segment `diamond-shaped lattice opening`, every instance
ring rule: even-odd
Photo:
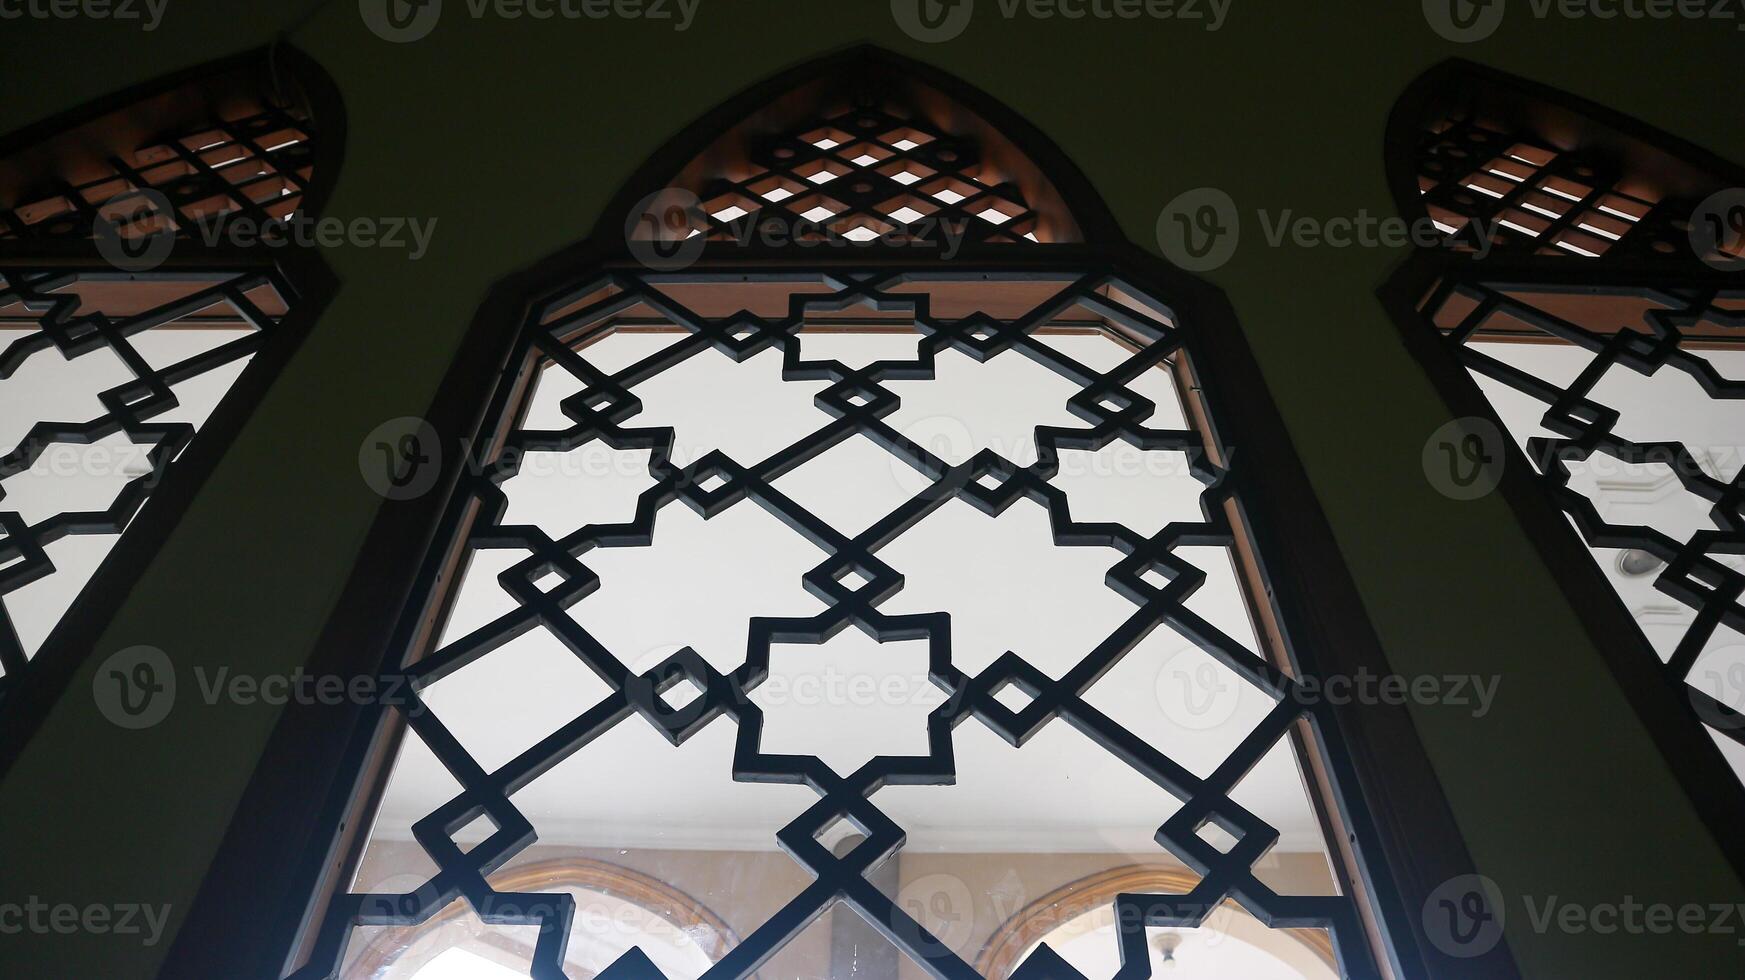
[[[1002,685],[992,693],[993,698],[1005,707],[1015,713],[1023,711],[1035,699],[1015,683],[1007,683]]]
[[[463,852],[469,852],[500,829],[494,820],[487,814],[480,815],[459,828],[452,834],[452,838]]]
[[[844,534],[856,535],[895,509],[912,495],[907,483],[913,469],[864,436],[854,436],[775,481],[775,486]]]
[[[839,857],[845,856],[867,838],[869,830],[851,816],[844,815],[832,818],[816,831],[812,837],[827,850]]]
[[[706,692],[691,678],[687,676],[678,679],[669,687],[658,695],[670,711],[681,711],[688,707]]]
[[[428,686],[423,693],[424,702],[476,760],[490,771],[505,764],[609,693],[611,688],[549,631],[538,627]]]
[[[1175,746],[1171,758],[1199,776],[1210,776],[1274,708],[1277,701],[1254,683],[1193,644],[1170,627],[1160,626],[1134,647],[1085,693],[1084,700],[1148,742]]]
[[[1239,843],[1239,838],[1214,820],[1208,820],[1195,831],[1196,835],[1221,853],[1227,853]]]

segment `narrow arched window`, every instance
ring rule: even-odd
[[[311,929],[285,963],[296,977],[591,976],[1106,976],[1142,961],[1246,978],[1415,975],[1436,951],[1424,945],[1423,897],[1389,866],[1460,859],[1404,714],[1323,695],[1322,678],[1375,676],[1381,659],[1222,294],[1128,245],[1080,173],[1021,119],[959,82],[883,52],[859,51],[813,63],[737,98],[676,139],[626,185],[590,240],[508,280],[477,320],[497,342],[475,368],[496,383],[459,443],[414,419],[382,440],[412,465],[468,454],[382,680],[383,724],[364,734],[371,763],[333,842],[337,887],[316,897]],[[529,871],[579,863],[669,887],[637,907]],[[390,497],[444,487],[398,464]],[[1450,869],[1416,867],[1414,881],[1440,882]]]
[[[1398,322],[1463,422],[1438,465],[1451,467],[1449,492],[1476,497],[1500,484],[1686,787],[1737,863],[1745,851],[1739,828],[1745,805],[1734,774],[1745,775],[1745,559],[1741,548],[1745,394],[1745,173],[1667,134],[1562,93],[1463,63],[1450,63],[1422,77],[1397,105],[1389,130],[1389,174],[1402,217],[1432,220],[1447,236],[1446,247],[1422,250],[1383,290]]]
[[[232,231],[247,224],[252,241],[317,206],[330,183],[343,125],[321,74],[296,52],[281,48],[210,64],[15,135],[0,150],[0,680],[8,712],[24,697],[46,704],[100,630],[309,322],[326,287],[326,276],[295,248],[235,247]]]

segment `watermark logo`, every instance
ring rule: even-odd
[[[1422,0],[1422,8],[1426,20],[1435,33],[1447,40],[1457,43],[1472,43],[1490,37],[1501,24],[1505,13],[1505,0]]]
[[[358,452],[358,467],[364,481],[377,495],[389,500],[406,500],[421,497],[433,487],[441,468],[441,444],[433,426],[422,418],[406,416],[389,420],[375,427],[361,443]]]
[[[936,873],[915,878],[900,889],[895,899],[895,905],[931,934],[942,951],[963,952],[974,933],[975,920],[972,895],[964,880],[950,874]],[[907,923],[898,923],[900,928]]]
[[[698,231],[705,223],[700,201],[694,193],[682,188],[666,187],[644,197],[632,209],[625,222],[624,233],[629,252],[635,260],[650,270],[661,272],[682,270],[693,264],[703,253],[706,237]]]
[[[92,683],[93,698],[99,710],[107,720],[121,728],[137,730],[156,726],[168,716],[176,701],[176,676],[174,668],[163,650],[147,645],[138,645],[121,650],[109,656],[98,668]]]
[[[994,0],[998,16],[1006,20],[1023,18],[1041,21],[1065,20],[1128,21],[1143,19],[1192,23],[1214,33],[1223,26],[1233,0]],[[897,24],[909,36],[926,44],[948,41],[960,35],[967,26],[973,13],[973,0],[892,0],[892,13]]]
[[[359,216],[348,220],[335,216],[315,218],[300,211],[280,217],[258,220],[249,215],[220,214],[196,223],[196,232],[207,247],[214,247],[226,243],[237,248],[263,247],[276,248],[288,246],[334,248],[342,247],[377,248],[406,251],[408,260],[417,261],[427,253],[438,219],[394,216],[379,217]]]
[[[1241,704],[1243,681],[1227,668],[1197,651],[1183,650],[1171,657],[1160,670],[1154,682],[1154,693],[1165,717],[1181,728],[1191,731],[1205,731],[1218,728],[1231,721]]]
[[[675,32],[683,32],[692,25],[700,0],[464,0],[467,16],[474,20],[493,18],[502,20],[565,21],[618,19],[627,20],[670,21]],[[359,0],[360,15],[371,31],[384,40],[396,43],[417,41],[429,35],[441,17],[443,0]]]
[[[1494,881],[1482,875],[1470,874],[1450,879],[1431,892],[1423,905],[1422,920],[1426,935],[1434,946],[1447,955],[1458,958],[1470,958],[1484,955],[1496,946],[1502,937],[1505,918],[1503,894]]]
[[[1234,201],[1229,194],[1218,188],[1200,187],[1179,194],[1166,205],[1156,224],[1157,241],[1165,257],[1182,269],[1192,272],[1210,271],[1222,266],[1234,255],[1240,236],[1240,217]]]
[[[1288,700],[1307,709],[1317,706],[1417,706],[1460,709],[1475,719],[1486,717],[1494,704],[1502,679],[1495,675],[1461,674],[1431,674],[1405,675],[1360,669],[1355,672],[1323,675],[1310,674],[1296,679],[1287,692]],[[1245,699],[1261,698],[1270,706],[1272,702],[1233,670],[1203,654],[1184,650],[1167,661],[1154,681],[1155,692],[1164,716],[1177,726],[1192,731],[1207,731],[1231,722]]]
[[[952,40],[963,33],[973,16],[974,0],[891,0],[892,16],[899,28],[910,37],[925,43],[939,43]]]
[[[1434,431],[1422,448],[1421,463],[1426,479],[1441,494],[1452,499],[1465,501],[1481,498],[1492,492],[1500,484],[1505,459],[1503,435],[1496,425],[1484,418],[1464,417],[1445,423]]]
[[[1628,893],[1610,901],[1575,901],[1556,895],[1518,895],[1525,918],[1516,920],[1519,927],[1534,934],[1661,936],[1675,934],[1734,937],[1736,945],[1745,947],[1741,926],[1745,926],[1745,904],[1722,902],[1694,902],[1674,903],[1642,900]],[[1470,873],[1446,881],[1427,896],[1422,911],[1422,924],[1430,942],[1449,957],[1468,958],[1483,956],[1498,946],[1503,937],[1506,918],[1504,895],[1492,879]]]
[[[1720,731],[1733,731],[1745,726],[1745,644],[1733,643],[1706,651],[1702,659],[1686,678],[1691,702],[1703,722]]]
[[[142,189],[118,194],[99,205],[94,223],[97,250],[104,260],[119,271],[139,273],[156,269],[168,258],[174,246],[176,232],[172,225],[173,211],[167,197],[154,189]]]
[[[1714,21],[1733,24],[1735,30],[1745,30],[1739,18],[1740,0],[1527,0],[1527,14],[1536,20],[1655,21],[1688,20]],[[1506,0],[1423,0],[1423,13],[1430,27],[1444,39],[1458,43],[1470,43],[1486,39],[1495,33],[1504,18]]]
[[[206,707],[221,705],[282,707],[288,705],[332,707],[354,705],[395,707],[414,717],[423,711],[422,703],[415,700],[410,681],[401,674],[346,676],[310,673],[298,668],[290,672],[260,675],[237,672],[227,665],[213,670],[197,665],[193,670],[194,686],[183,689],[195,699],[183,702]],[[146,645],[122,650],[105,661],[93,683],[93,695],[102,715],[121,729],[139,730],[157,726],[167,718],[178,699],[177,674],[162,651]]]
[[[1256,208],[1253,215],[1263,246],[1274,249],[1363,248],[1454,247],[1458,242],[1428,217],[1408,218],[1373,214],[1361,208],[1355,214],[1324,216],[1301,214],[1292,209]],[[1176,266],[1192,272],[1206,272],[1223,266],[1236,254],[1244,224],[1241,212],[1229,194],[1215,187],[1201,187],[1182,193],[1170,201],[1160,213],[1155,230],[1160,251]],[[1482,221],[1474,220],[1472,239],[1459,241],[1460,247],[1471,247],[1479,259],[1487,255],[1493,242]]]
[[[405,43],[419,40],[427,36],[434,28],[441,15],[444,0],[359,0],[360,15],[372,33],[385,40],[395,43]]]
[[[1693,214],[1688,233],[1693,251],[1703,262],[1720,271],[1738,271],[1745,268],[1745,188],[1729,188],[1713,193],[1699,205]]]

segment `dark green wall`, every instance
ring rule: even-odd
[[[920,44],[896,30],[887,2],[703,2],[688,32],[644,21],[474,21],[457,0],[425,41],[396,46],[367,33],[351,0],[318,5],[171,0],[158,31],[92,22],[0,22],[1,132],[151,77],[266,42],[282,28],[337,79],[351,128],[331,215],[437,218],[431,253],[416,263],[391,250],[340,248],[326,254],[343,283],[339,295],[110,627],[98,653],[148,642],[183,666],[224,664],[265,675],[306,661],[379,502],[358,477],[358,443],[381,420],[423,412],[489,282],[583,236],[618,183],[673,131],[745,85],[820,52],[867,40],[955,72],[1028,116],[1086,171],[1134,240],[1153,248],[1157,213],[1179,191],[1207,184],[1228,190],[1250,220],[1256,207],[1324,217],[1392,213],[1382,174],[1381,132],[1393,98],[1424,68],[1457,54],[1594,98],[1738,160],[1745,159],[1745,130],[1736,121],[1741,33],[1722,23],[1539,20],[1518,0],[1493,39],[1462,47],[1438,39],[1413,2],[1236,2],[1216,34],[1176,21],[1002,20],[996,0],[980,0],[973,26],[953,43]],[[1401,346],[1372,292],[1404,254],[1383,249],[1268,249],[1251,223],[1233,262],[1208,276],[1230,294],[1398,672],[1503,674],[1496,710],[1479,722],[1457,709],[1421,709],[1416,719],[1478,862],[1509,893],[1583,901],[1734,901],[1742,892],[1661,763],[1552,580],[1500,499],[1451,502],[1425,483],[1419,450],[1448,414]],[[198,708],[141,733],[103,723],[81,677],[0,790],[0,900],[165,901],[184,913],[275,716],[270,709]],[[1737,975],[1734,937],[1535,934],[1512,899],[1509,937],[1529,977]],[[113,939],[30,939],[70,976],[146,977],[157,955]]]

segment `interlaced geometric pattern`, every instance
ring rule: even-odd
[[[950,135],[914,108],[871,97],[838,113],[814,117],[780,132],[751,134],[744,159],[722,168],[725,174],[706,181],[697,191],[702,213],[692,216],[692,234],[719,241],[741,241],[754,228],[766,229],[761,238],[819,242],[839,236],[850,241],[943,241],[946,234],[980,243],[1040,242],[1038,219],[1018,186],[987,159],[975,139]]]
[[[1745,548],[1745,468],[1741,467],[1745,418],[1745,292],[1661,278],[1636,286],[1616,275],[1610,285],[1565,286],[1472,273],[1469,278],[1444,280],[1421,305],[1475,378],[1662,657],[1669,681],[1681,687],[1711,733],[1745,745]],[[1738,753],[1723,741],[1723,751],[1736,761]]]
[[[1688,222],[1700,201],[1663,195],[1631,179],[1620,168],[1594,153],[1555,151],[1532,133],[1509,131],[1467,114],[1439,120],[1422,132],[1414,157],[1422,203],[1439,230],[1468,249],[1474,247],[1474,233],[1490,233],[1495,250],[1615,259],[1644,255],[1689,255],[1691,246]]]
[[[17,677],[156,485],[287,310],[291,290],[271,271],[164,271],[132,275],[12,266],[0,273],[0,500],[0,662],[8,683]]]
[[[100,221],[116,221],[119,215],[102,213],[103,205],[115,199],[148,201],[154,213],[135,217],[132,223],[142,233],[166,227],[187,237],[199,224],[245,217],[257,229],[300,208],[311,177],[315,150],[309,124],[299,109],[268,107],[249,112],[235,111],[202,127],[148,144],[125,156],[113,155],[58,175],[45,185],[35,187],[15,201],[0,201],[0,239],[88,239]],[[151,190],[167,201],[168,213],[155,213],[162,205],[139,194]]]
[[[1295,680],[1200,606],[1213,564],[1238,548],[1227,449],[1209,440],[1197,414],[1148,395],[1161,375],[1197,390],[1182,332],[1164,304],[1109,276],[984,270],[843,272],[796,269],[761,275],[607,273],[534,305],[515,356],[524,381],[492,408],[503,427],[479,448],[461,498],[467,514],[459,589],[503,590],[503,611],[457,623],[453,593],[422,654],[386,679],[407,730],[395,779],[424,757],[439,792],[407,819],[421,870],[388,888],[335,896],[300,977],[333,977],[383,931],[453,920],[457,902],[489,927],[522,928],[533,977],[663,976],[649,949],[634,945],[607,964],[577,965],[570,946],[583,918],[570,891],[497,887],[542,837],[552,808],[536,801],[543,779],[595,744],[617,748],[655,735],[654,748],[624,779],[565,784],[557,809],[599,800],[605,812],[665,779],[704,779],[681,765],[705,744],[724,746],[719,781],[771,800],[805,796],[766,830],[800,872],[792,888],[722,951],[709,929],[707,978],[809,970],[787,959],[813,924],[847,914],[934,976],[973,978],[976,950],[946,936],[955,922],[879,883],[898,851],[976,789],[985,744],[1013,754],[1007,771],[1033,783],[1011,803],[1015,816],[1074,808],[1042,787],[1066,740],[1084,740],[1076,819],[1095,829],[1100,786],[1123,778],[1161,795],[1144,844],[1180,866],[1191,888],[1116,896],[1110,945],[1132,967],[1149,962],[1148,929],[1197,927],[1232,903],[1272,930],[1315,929],[1331,935],[1342,975],[1374,975],[1353,904],[1334,883],[1314,894],[1287,893],[1258,870],[1282,832],[1241,801],[1244,779],[1314,720]],[[980,657],[964,616],[905,593],[928,570],[900,559],[951,508],[995,521],[1034,511],[1058,561],[1089,560],[1100,599],[1047,614],[1079,634],[1067,649],[990,650]],[[653,657],[594,628],[589,596],[608,594],[618,559],[695,526],[764,521],[726,574],[668,580],[681,611],[656,625],[694,637],[716,600],[805,545],[791,588],[816,605],[807,615],[750,614],[738,620],[737,650],[686,641]],[[848,765],[815,752],[853,713],[834,710],[799,749],[765,698],[784,650],[816,657],[847,637],[864,647],[913,649],[934,697],[912,736],[881,730],[881,748]],[[1191,743],[1151,737],[1147,719],[1116,710],[1103,686],[1151,636],[1179,635],[1210,668],[1263,695],[1264,707],[1219,757],[1194,761]],[[950,453],[897,420],[950,372],[1006,365],[1053,379],[1058,419],[1027,427],[1022,445],[958,444]],[[800,400],[771,416],[791,431],[726,434],[715,446],[647,421],[662,380],[708,360],[780,370],[762,383]],[[1139,531],[1063,490],[1065,458],[1113,447],[1180,456],[1197,489],[1189,512]],[[506,488],[538,460],[593,447],[645,457],[622,508],[584,508],[580,489],[566,492],[568,521],[532,521]],[[534,711],[528,695],[497,702],[520,668],[495,685],[467,683],[491,661],[510,664],[526,638],[558,644],[570,667],[558,691],[540,675],[540,702],[570,705],[510,748],[458,724],[488,710],[498,732]],[[908,487],[888,504],[849,519],[853,485],[803,491],[793,483],[810,465],[853,446]],[[752,396],[689,373],[671,384],[727,419]],[[1046,943],[1027,952],[1012,977],[1083,976]],[[883,330],[906,341],[865,359],[846,356],[842,334]],[[780,874],[759,872],[708,897],[736,909]],[[696,831],[733,822],[734,803],[716,813],[659,815]],[[601,856],[618,863],[651,832],[633,821]],[[1113,354],[1092,366],[1066,339],[1090,333]],[[929,809],[914,810],[912,787],[944,788]],[[665,606],[613,593],[645,620]],[[959,554],[995,577],[1002,557]]]

